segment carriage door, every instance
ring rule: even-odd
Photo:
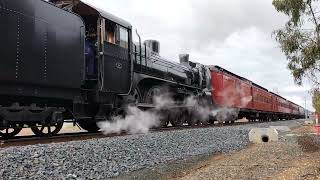
[[[103,52],[102,59],[103,64],[102,67],[103,75],[102,79],[103,83],[103,91],[108,92],[113,92],[117,94],[126,94],[129,92],[131,85],[131,78],[132,74],[131,69],[131,56],[130,49],[131,29],[126,28],[119,25],[111,21],[102,18],[101,24],[102,48]],[[105,30],[103,33],[103,29]]]

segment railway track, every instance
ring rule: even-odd
[[[75,132],[77,133],[68,133],[58,134],[54,136],[50,137],[25,136],[16,136],[15,138],[7,140],[0,140],[0,148],[5,148],[15,146],[23,146],[39,144],[44,144],[57,143],[75,141],[94,139],[106,138],[130,135],[125,132],[111,134],[105,135],[101,132],[97,133],[79,132]],[[221,127],[233,126],[246,125],[267,122],[265,121],[257,121],[253,122],[237,122],[230,124],[218,124],[206,125],[192,126],[172,127],[152,129],[151,128],[150,133],[181,130],[192,129],[208,128]]]

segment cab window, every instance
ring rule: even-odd
[[[105,27],[104,40],[105,41],[109,43],[119,45],[119,46],[124,48],[128,48],[129,36],[128,31],[129,30],[113,22],[105,20]]]
[[[116,24],[111,22],[106,22],[105,27],[105,41],[107,41],[109,43],[116,44]]]
[[[120,40],[119,45],[124,48],[128,48],[128,38],[129,40],[128,30],[122,27],[119,28],[120,34]]]

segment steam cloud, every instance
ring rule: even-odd
[[[143,111],[138,108],[134,106],[128,106],[127,110],[127,114],[124,118],[120,116],[113,117],[112,116],[111,121],[107,121],[99,123],[98,124],[98,125],[105,134],[116,133],[120,133],[123,131],[125,131],[131,134],[146,133],[148,133],[150,128],[156,127],[159,125],[160,121],[160,116],[157,114],[153,112],[149,111]]]
[[[162,116],[158,111],[172,105],[174,105],[174,101],[170,98],[167,93],[163,95],[153,97],[154,101],[154,105],[155,107],[153,111],[153,109],[144,111],[132,105],[129,105],[126,111],[126,117],[119,116],[111,117],[111,120],[107,121],[98,123],[98,125],[105,134],[116,133],[121,133],[123,130],[131,134],[148,133],[151,128],[158,127],[160,124],[160,120]]]
[[[140,109],[133,105],[129,105],[126,110],[125,116],[117,116],[111,117],[111,119],[107,121],[98,123],[98,125],[105,134],[126,132],[132,134],[148,133],[151,128],[160,127],[162,119],[168,117],[163,111],[164,110],[172,114],[182,114],[186,112],[182,113],[176,110],[170,109],[170,105],[171,106],[177,105],[175,101],[171,97],[168,93],[162,95],[153,97],[154,108],[145,111]],[[186,107],[186,111],[190,117],[193,124],[203,124],[207,123],[210,119],[214,119],[221,123],[228,121],[231,119],[235,120],[238,116],[239,110],[236,108],[230,108],[237,102],[241,104],[241,107],[245,107],[251,102],[252,98],[251,96],[241,96],[240,95],[241,99],[237,99],[233,96],[230,95],[231,91],[224,91],[224,93],[219,95],[223,98],[223,102],[225,102],[225,107],[221,108],[215,108],[209,103],[194,96],[187,97],[184,101],[179,104],[181,106]],[[238,94],[244,95],[244,93],[239,90]],[[185,123],[190,123],[192,122],[182,122]]]

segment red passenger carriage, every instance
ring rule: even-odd
[[[254,83],[249,80],[237,75],[222,68],[217,66],[210,67],[212,79],[212,99],[215,105],[216,106],[221,108],[225,107],[238,110],[239,114],[238,118],[241,118],[245,117],[250,120],[277,120],[288,119],[303,118],[304,114],[303,108],[295,104],[276,94],[271,92],[264,88]],[[235,119],[230,118],[229,121],[234,121]]]

